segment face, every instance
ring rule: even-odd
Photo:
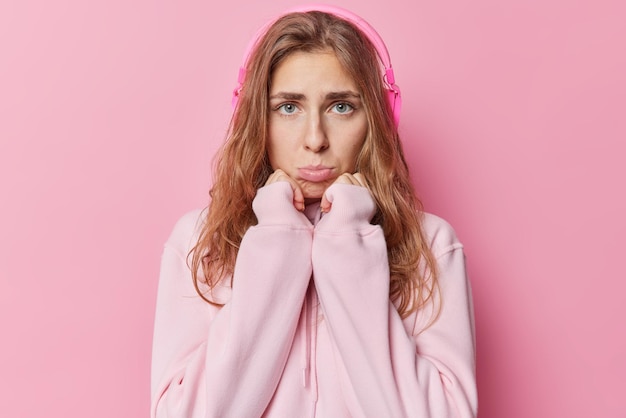
[[[367,119],[361,96],[353,80],[342,67],[333,52],[319,52],[313,53],[295,52],[282,61],[276,68],[271,78],[268,155],[273,170],[281,169],[298,183],[306,199],[319,199],[340,174],[354,172],[357,157],[363,145],[367,131]]]

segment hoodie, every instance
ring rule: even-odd
[[[334,183],[325,192],[333,208],[322,217],[317,207],[308,207],[304,214],[294,209],[291,185],[282,181],[260,188],[252,204],[258,223],[248,229],[241,242],[232,279],[220,281],[209,297],[224,306],[209,304],[196,293],[186,259],[198,236],[203,217],[199,210],[180,218],[164,247],[157,299],[153,345],[151,399],[151,418],[252,418],[256,417],[305,418],[312,417],[467,418],[476,416],[475,347],[472,301],[462,246],[445,220],[425,213],[422,225],[437,262],[439,278],[437,297],[441,306],[430,303],[402,320],[389,296],[389,268],[384,234],[381,226],[369,224],[377,208],[366,187]]]

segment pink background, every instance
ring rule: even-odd
[[[140,417],[148,415],[150,349],[155,296],[161,247],[176,219],[187,210],[205,205],[210,178],[210,157],[222,139],[230,113],[230,99],[243,49],[258,26],[293,2],[234,0],[221,7],[198,1],[3,0],[0,9],[0,415],[8,417]],[[626,63],[623,1],[537,0],[420,1],[410,0],[345,0],[338,3],[366,17],[387,41],[405,99],[401,129],[416,183],[428,209],[450,220],[465,245],[475,298],[478,347],[478,377],[482,418],[625,417],[626,335],[625,213]]]

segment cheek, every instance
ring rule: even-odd
[[[270,164],[274,170],[281,168],[285,165],[287,157],[289,156],[289,147],[288,138],[286,137],[287,133],[282,130],[278,127],[270,125],[269,134],[267,145],[267,152]]]
[[[355,133],[351,142],[350,143],[349,147],[346,151],[346,158],[350,160],[352,167],[350,168],[355,168],[356,163],[359,156],[364,146],[367,129],[362,129]]]

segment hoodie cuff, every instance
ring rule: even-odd
[[[284,181],[279,181],[256,190],[258,191],[252,203],[253,210],[258,220],[258,225],[298,225],[311,227],[310,223],[304,214],[300,212],[294,207],[293,198],[293,191],[290,184]]]
[[[328,188],[325,193],[328,200],[332,205],[330,211],[322,217],[316,229],[322,231],[328,232],[346,230],[358,230],[364,227],[370,226],[370,222],[377,210],[376,204],[369,190],[365,187],[339,183],[335,183]]]

